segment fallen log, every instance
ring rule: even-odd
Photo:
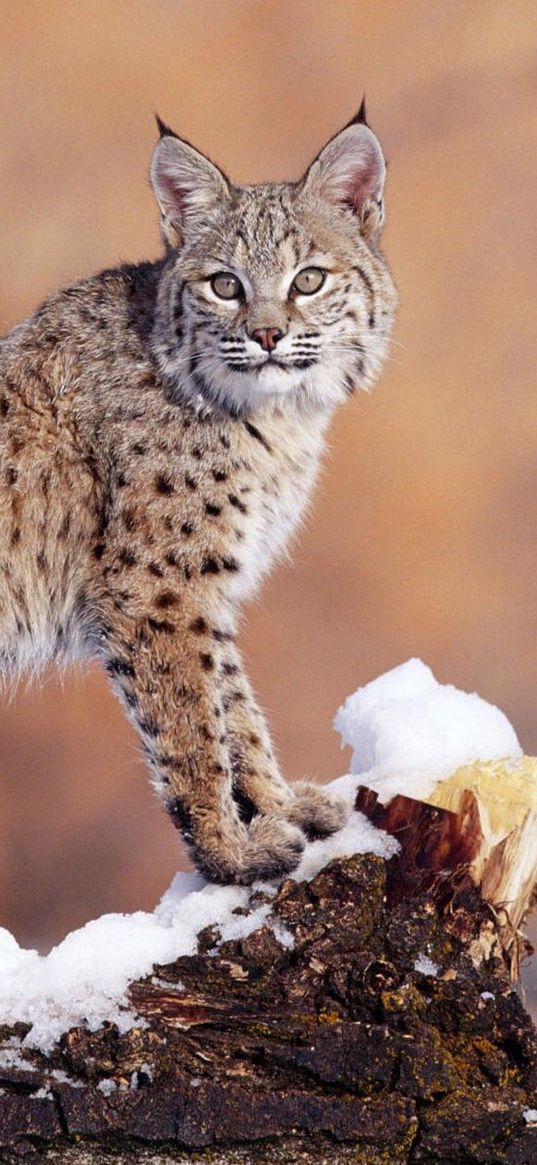
[[[222,942],[215,926],[201,932],[197,954],[154,968],[152,975],[129,985],[130,1003],[139,1019],[123,1034],[113,1022],[91,1032],[84,1025],[69,1029],[47,1055],[24,1045],[25,1024],[0,1030],[0,1154],[6,1165],[25,1160],[68,1165],[202,1163],[384,1165],[393,1163],[529,1165],[537,1160],[537,1035],[513,985],[521,947],[520,929],[536,877],[537,841],[531,846],[533,783],[527,770],[520,770],[514,807],[492,810],[503,785],[469,767],[426,803],[399,796],[383,807],[369,788],[358,789],[357,807],[401,842],[400,853],[388,860],[368,853],[339,857],[309,881],[286,880],[278,889],[255,892],[245,913],[257,911],[263,922],[240,939]]]

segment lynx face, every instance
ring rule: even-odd
[[[363,121],[349,126],[328,144],[298,184],[268,184],[240,188],[232,186],[220,170],[191,147],[164,129],[153,158],[152,175],[169,252],[160,300],[157,342],[166,376],[201,404],[217,403],[235,414],[258,408],[271,399],[309,410],[334,406],[358,387],[367,387],[376,375],[385,352],[396,301],[394,285],[378,248],[385,166],[378,141]]]

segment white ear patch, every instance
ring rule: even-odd
[[[363,228],[370,230],[382,223],[382,203],[386,166],[380,143],[366,124],[352,124],[344,129],[329,142],[312,164],[306,175],[304,188],[315,192],[317,196],[334,204],[352,209],[359,219]]]

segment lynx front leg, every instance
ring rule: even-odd
[[[233,643],[228,643],[224,652],[221,667],[224,711],[233,778],[233,792],[242,816],[249,821],[256,812],[277,814],[300,826],[310,838],[327,836],[341,827],[349,814],[346,806],[332,798],[322,787],[310,782],[287,783],[280,773],[266,722],[242,666],[240,654]]]
[[[232,794],[232,775],[220,691],[221,644],[212,639],[211,628],[199,614],[190,618],[125,620],[120,633],[116,616],[114,630],[107,636],[106,667],[139,732],[155,776],[155,784],[176,826],[181,829],[198,868],[212,880],[250,882],[258,878],[272,878],[292,870],[299,860],[305,841],[300,829],[283,819],[261,814],[247,826],[240,818]]]

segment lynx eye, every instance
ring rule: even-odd
[[[310,267],[304,269],[297,274],[291,286],[291,291],[303,295],[311,295],[320,290],[326,279],[327,272],[323,269],[315,267]]]
[[[210,278],[210,284],[213,291],[218,297],[224,300],[240,299],[244,293],[242,284],[238,278],[232,273],[223,271],[215,274]]]

